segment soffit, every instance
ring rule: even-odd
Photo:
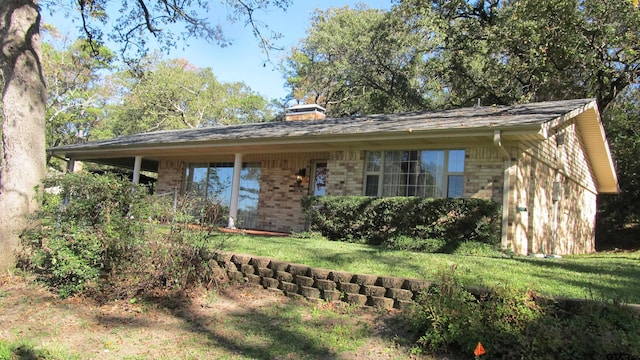
[[[598,192],[615,194],[619,193],[619,185],[609,146],[606,138],[604,129],[602,125],[597,107],[593,106],[576,117],[576,124],[581,135],[590,164],[598,185]]]

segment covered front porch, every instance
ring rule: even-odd
[[[67,159],[68,169],[72,173],[78,161],[107,165],[129,170],[133,172],[132,183],[140,183],[141,173],[153,172],[157,180],[154,186],[154,194],[168,196],[189,195],[220,204],[225,210],[224,218],[227,229],[256,229],[280,232],[305,231],[306,227],[300,204],[303,197],[310,194],[317,195],[326,195],[328,175],[328,163],[331,157],[336,157],[330,152],[288,153],[226,153],[218,152],[210,155],[196,154],[189,156],[157,156],[153,155],[111,158],[104,158],[81,156]]]

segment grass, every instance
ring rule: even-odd
[[[361,244],[329,241],[321,237],[298,238],[294,237],[272,237],[229,235],[216,235],[215,243],[220,243],[224,237],[223,251],[271,257],[279,260],[304,264],[309,266],[356,273],[428,279],[438,279],[438,273],[453,266],[457,268],[456,272],[465,284],[480,286],[498,286],[507,284],[522,289],[530,288],[544,295],[595,300],[614,300],[619,302],[640,304],[640,252],[608,253],[564,257],[560,259],[541,259],[529,257],[473,256],[422,253],[394,250]]]
[[[72,354],[65,349],[61,349],[54,345],[49,346],[43,349],[35,346],[28,341],[24,340],[20,340],[13,342],[7,342],[0,339],[0,360],[29,359],[40,360],[79,359],[78,355]]]
[[[0,317],[4,322],[0,334],[0,360],[29,359],[196,359],[326,359],[339,358],[343,353],[369,351],[370,343],[376,336],[373,326],[375,315],[362,309],[328,303],[313,304],[303,301],[298,301],[254,287],[232,286],[214,290],[193,293],[193,297],[180,299],[178,308],[167,308],[163,302],[138,303],[132,304],[127,301],[112,302],[99,306],[92,302],[79,299],[64,300],[54,297],[42,287],[27,290],[18,278],[3,286],[8,296],[0,300]],[[394,340],[390,339],[379,346],[394,347]],[[24,297],[31,297],[31,304],[19,301]],[[55,332],[49,330],[58,327],[62,330]],[[400,350],[397,358],[405,358]],[[144,306],[146,311],[137,311]]]

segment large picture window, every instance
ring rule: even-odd
[[[230,204],[233,174],[233,163],[206,163],[202,164],[189,164],[186,171],[185,178],[185,193],[193,194],[204,199],[218,201],[228,209]],[[255,228],[257,225],[257,218],[258,200],[260,188],[261,167],[259,163],[243,163],[241,174],[237,223],[244,228]]]
[[[438,197],[462,197],[464,184],[464,172],[465,150],[412,150],[410,151],[373,151],[367,152],[365,171],[365,195],[386,197],[397,196]]]

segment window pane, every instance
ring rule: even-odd
[[[241,226],[245,228],[256,228],[258,224],[257,225],[258,204],[260,188],[261,170],[261,163],[247,163],[243,165],[241,173],[238,212],[238,221]]]
[[[430,150],[421,152],[421,168],[424,175],[425,197],[442,197],[444,193],[444,183],[443,179],[444,173],[444,151],[438,150],[439,151]]]
[[[449,155],[448,172],[464,172],[465,152],[464,150],[450,150]]]
[[[381,161],[381,153],[379,152],[367,152],[366,167],[366,171],[369,172],[376,172],[380,171]]]
[[[366,180],[365,195],[368,196],[379,196],[378,189],[379,175],[368,175],[366,176]]]
[[[204,165],[194,165],[189,168],[189,172],[186,177],[191,181],[187,185],[187,192],[203,197],[206,196],[207,190],[207,178],[208,166]]]
[[[463,195],[464,169],[465,155],[465,150],[429,150],[413,151],[385,151],[382,157],[380,152],[368,152],[367,156],[365,184],[365,194],[369,196],[407,196],[430,197],[442,197],[446,196],[459,197]],[[459,173],[454,175],[448,176],[448,173]],[[379,182],[379,173],[383,180]],[[380,182],[382,189],[378,189],[379,185]]]
[[[207,196],[209,199],[221,201],[225,206],[229,206],[230,202],[233,173],[233,167],[226,164],[211,164],[209,171],[209,176],[207,192]]]
[[[223,207],[228,207],[230,204],[233,174],[233,163],[212,163],[210,164],[192,164],[188,167],[186,175],[186,191],[199,196],[204,199],[220,203]],[[236,224],[246,228],[257,227],[257,212],[260,187],[261,170],[260,163],[245,163],[241,169],[238,208],[238,218]]]
[[[448,178],[448,190],[447,197],[452,198],[458,198],[463,196],[463,192],[464,178],[462,175],[450,175]]]

